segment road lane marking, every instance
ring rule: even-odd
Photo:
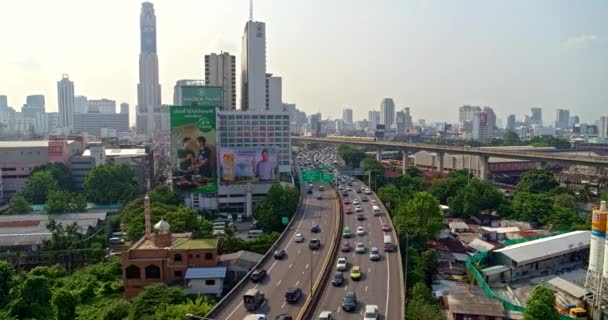
[[[390,284],[390,265],[388,255],[386,259],[387,271],[387,283],[386,281],[387,286],[386,297],[385,314],[385,318],[388,319],[389,319],[388,310],[389,303],[388,298],[389,300]]]
[[[295,284],[296,288],[297,287],[299,283],[299,279]]]
[[[285,300],[281,306],[281,308],[284,308],[286,304]]]
[[[368,290],[368,286],[365,287],[365,292],[369,291]]]
[[[289,265],[289,269],[291,269],[293,267],[293,263]]]
[[[298,256],[301,252],[301,249],[299,250],[298,251]]]
[[[281,284],[282,280],[279,280],[276,285],[277,287]]]
[[[309,265],[310,264],[306,264],[305,269],[308,269]]]

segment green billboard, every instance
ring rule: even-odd
[[[212,194],[217,193],[216,140],[216,106],[171,106],[170,111],[171,135],[173,162],[173,176],[174,190],[180,192]]]
[[[200,86],[193,85],[189,86],[180,86],[181,94],[181,99],[180,104],[186,106],[194,106],[221,107],[223,102],[223,88],[220,86]]]

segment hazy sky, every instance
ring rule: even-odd
[[[308,113],[321,111],[323,116],[341,117],[343,107],[353,107],[355,119],[367,117],[367,110],[378,109],[383,97],[394,97],[398,109],[411,106],[414,119],[457,121],[457,109],[461,104],[487,105],[494,108],[500,119],[513,112],[520,118],[533,106],[543,107],[545,121],[553,121],[555,108],[569,108],[572,114],[579,114],[583,121],[592,122],[608,112],[608,0],[512,0],[508,1],[466,0],[257,0],[254,5],[254,19],[267,23],[267,71],[283,77],[283,101],[294,103]],[[45,94],[49,111],[57,110],[56,83],[65,72],[75,81],[75,94],[128,102],[133,114],[137,98],[140,0],[52,0],[0,0],[0,94],[9,95],[9,104],[19,110],[27,94]],[[249,13],[248,0],[155,0],[162,103],[172,103],[173,87],[177,79],[204,79],[204,54],[223,50],[236,54],[239,69],[242,32]]]

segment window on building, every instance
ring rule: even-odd
[[[213,258],[213,253],[206,253],[205,256],[205,260],[212,260]]]
[[[154,265],[150,265],[146,267],[145,270],[146,279],[160,279],[160,269],[158,266]]]
[[[182,261],[182,257],[181,254],[175,254],[174,257],[174,261],[177,262]]]
[[[196,254],[196,258],[200,258],[200,254]]]
[[[176,278],[181,278],[182,276],[182,271],[176,271],[175,270],[174,275]]]
[[[214,279],[209,279],[205,280],[205,285],[210,286],[214,286],[216,282],[216,280]]]
[[[131,265],[127,267],[125,272],[126,274],[126,278],[129,279],[139,279],[140,277],[140,268],[134,265]]]
[[[190,259],[192,259],[193,255],[192,257],[192,254],[189,254],[188,257]]]

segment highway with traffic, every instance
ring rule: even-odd
[[[301,188],[302,200],[291,226],[279,240],[275,249],[285,251],[285,255],[282,259],[270,258],[262,262],[258,269],[265,270],[267,275],[259,283],[247,279],[247,284],[240,287],[235,292],[231,292],[222,307],[206,316],[213,319],[232,320],[241,320],[251,314],[265,314],[267,319],[275,319],[282,315],[289,315],[295,320],[302,311],[305,299],[310,295],[312,285],[321,275],[322,266],[331,258],[328,254],[330,245],[336,231],[336,222],[339,215],[339,199],[334,189],[327,184],[315,183],[313,190],[309,193],[307,184],[302,183]],[[243,296],[252,288],[264,293],[265,301],[255,310],[249,311],[244,307]],[[286,302],[286,291],[290,288],[299,288],[302,292],[293,303]],[[314,238],[320,239],[321,245],[319,249],[313,250],[309,248],[309,241]],[[317,225],[320,230],[312,232],[313,225]],[[322,184],[325,190],[318,190]]]
[[[343,273],[344,283],[336,286],[330,282],[326,283],[319,303],[314,314],[316,320],[321,312],[330,311],[335,319],[361,319],[366,310],[366,306],[372,306],[368,311],[374,310],[373,306],[377,306],[378,319],[403,319],[403,300],[402,293],[404,289],[399,250],[392,228],[392,224],[388,218],[388,213],[377,197],[361,181],[353,180],[350,184],[350,191],[346,191],[346,196],[342,196],[344,209],[344,228],[349,227],[351,234],[350,238],[342,238],[341,249],[338,253],[338,257],[334,258],[331,273],[338,273],[336,266],[336,258],[347,258],[347,269]],[[342,306],[344,297],[347,292],[355,292],[357,304],[354,310],[346,312]],[[390,238],[395,247],[391,253],[384,250],[384,243],[386,235]],[[361,280],[351,280],[351,272],[356,265],[361,269]],[[377,248],[380,256],[379,260],[374,261],[370,255],[372,248]],[[362,243],[365,249],[363,253],[356,253],[358,243]],[[348,182],[339,184],[343,190],[348,188]],[[359,220],[356,214],[363,212],[364,220]],[[351,250],[345,253],[347,243]],[[358,227],[363,227],[363,233],[359,232]],[[358,204],[361,208],[359,212],[355,208]],[[373,206],[378,212],[374,215]]]

